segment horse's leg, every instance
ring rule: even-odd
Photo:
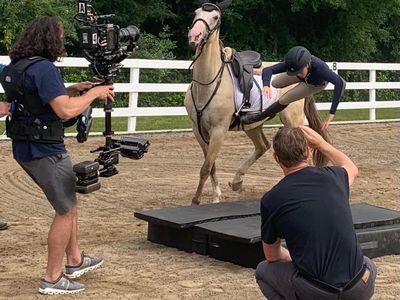
[[[304,108],[303,110],[304,104],[304,99],[303,99],[296,101],[289,104],[283,111],[279,113],[279,116],[281,121],[284,126],[288,126],[293,128],[304,124],[305,119]]]
[[[245,131],[247,135],[253,143],[255,148],[251,156],[244,162],[242,164],[237,171],[232,182],[230,185],[233,191],[242,191],[242,181],[243,183],[242,177],[246,172],[254,163],[258,159],[270,148],[270,144],[266,138],[263,132],[262,123],[261,125],[252,129]]]
[[[220,189],[218,180],[216,176],[216,166],[215,161],[214,164],[212,166],[210,173],[210,177],[212,185],[214,198],[213,203],[217,203],[220,201],[221,197],[221,189]],[[208,150],[208,144],[206,144],[201,138],[201,142],[200,140],[199,143],[203,151],[204,157],[204,159],[206,159]]]
[[[201,136],[196,131],[196,136],[203,151],[205,159],[200,171],[200,177],[197,189],[195,195],[192,200],[192,204],[200,204],[200,198],[207,178],[211,175],[211,180],[213,188],[214,198],[213,203],[218,203],[221,198],[221,192],[218,181],[216,175],[216,170],[215,161],[223,143],[224,137],[225,137],[226,129],[222,128],[215,128],[210,136],[210,140],[208,145],[203,141]]]

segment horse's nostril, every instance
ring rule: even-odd
[[[201,33],[199,33],[199,34],[195,36],[195,41],[199,41],[201,37]]]

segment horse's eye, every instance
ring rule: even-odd
[[[213,18],[214,20],[218,20],[219,17],[218,16],[214,16]]]

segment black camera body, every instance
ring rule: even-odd
[[[100,27],[82,26],[79,30],[79,38],[80,46],[84,49],[91,51],[97,50],[105,55],[110,54],[116,51],[122,47],[124,43],[128,42],[129,43],[127,47],[129,47],[128,51],[133,51],[135,44],[131,42],[136,42],[139,35],[139,32],[136,26],[132,25],[125,28],[120,29],[118,25],[106,24]]]
[[[80,44],[84,51],[84,56],[90,62],[89,67],[99,80],[103,81],[99,84],[109,85],[113,84],[112,78],[118,75],[121,66],[121,62],[135,50],[137,41],[140,35],[139,30],[136,26],[132,25],[122,29],[117,25],[112,24],[110,21],[114,15],[97,15],[91,4],[92,0],[77,0],[77,13],[74,18],[83,25],[79,29],[78,35]],[[90,152],[101,152],[94,161],[87,161],[74,165],[74,169],[77,179],[76,186],[77,184],[76,192],[85,194],[100,189],[100,182],[98,182],[98,177],[109,177],[118,174],[116,166],[119,162],[119,155],[131,159],[141,159],[148,150],[150,144],[147,140],[129,136],[123,137],[120,140],[112,139],[113,132],[111,128],[111,123],[112,101],[106,101],[104,105],[105,119],[105,130],[103,134],[106,140],[106,144]],[[77,140],[82,143],[87,140],[91,125],[92,119],[91,114],[93,109],[89,106],[76,121],[77,125]]]
[[[119,63],[131,54],[135,50],[137,41],[140,35],[140,31],[136,26],[132,25],[125,28],[121,28],[117,25],[110,23],[115,14],[101,15],[97,15],[91,4],[92,0],[77,0],[77,13],[74,18],[83,25],[79,28],[78,34],[80,46],[85,50],[85,58],[91,63],[89,66],[95,73],[99,77],[109,81],[113,77],[117,75],[121,66]]]

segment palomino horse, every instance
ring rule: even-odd
[[[188,34],[189,43],[195,50],[195,58],[193,62],[193,80],[186,94],[184,103],[188,114],[192,122],[192,129],[202,149],[205,159],[200,171],[200,178],[196,192],[191,204],[199,204],[204,185],[210,175],[213,191],[213,202],[219,202],[221,198],[221,192],[216,175],[216,167],[215,162],[224,140],[226,134],[230,127],[235,110],[233,82],[228,69],[219,35],[219,30],[221,22],[221,11],[231,4],[231,0],[226,0],[216,4],[199,1],[200,7],[195,12],[195,16]],[[270,148],[270,144],[264,134],[262,128],[264,121],[246,125],[242,128],[253,143],[255,148],[251,156],[241,164],[230,184],[234,191],[240,191],[242,187],[242,177],[255,161],[259,158]],[[304,123],[304,110],[311,128],[312,127],[321,129],[321,124],[313,102],[302,99],[291,104],[279,114],[283,125],[295,127]],[[284,91],[278,91],[278,95]]]

